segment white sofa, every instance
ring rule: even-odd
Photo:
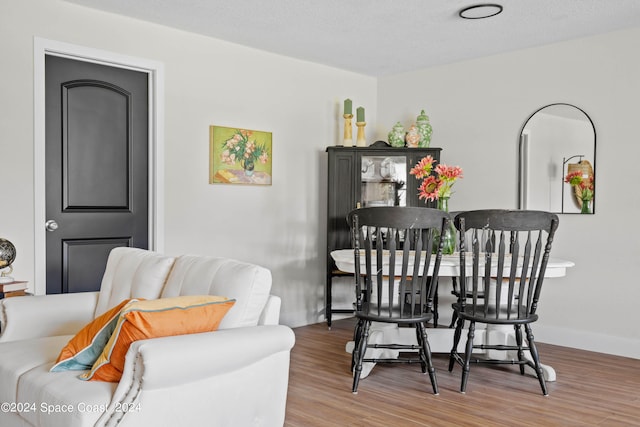
[[[0,426],[176,426],[278,426],[284,423],[290,355],[295,339],[291,329],[279,324],[280,298],[270,295],[271,275],[267,268],[222,258],[191,256],[172,257],[135,248],[116,248],[110,253],[100,292],[18,297],[0,300]],[[124,372],[119,383],[79,380],[82,371],[49,372],[61,349],[85,324],[126,298],[154,298],[204,294],[225,296],[236,299],[236,303],[222,320],[218,331],[206,333],[149,339],[132,343],[126,356]]]

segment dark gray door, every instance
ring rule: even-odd
[[[110,250],[120,246],[148,248],[148,77],[146,73],[47,55],[45,61],[46,85],[46,223],[46,284],[47,294],[98,290]]]

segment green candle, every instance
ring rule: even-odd
[[[363,122],[365,121],[364,108],[362,107],[358,107],[357,110],[357,122]]]
[[[344,104],[344,114],[352,114],[352,100],[350,99],[345,99]]]

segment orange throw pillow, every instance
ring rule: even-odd
[[[86,370],[91,368],[103,350],[114,330],[116,326],[119,314],[121,310],[132,299],[126,299],[116,306],[96,318],[81,329],[62,349],[54,365],[49,371],[54,372],[73,370]]]
[[[80,376],[80,379],[116,382],[120,380],[124,366],[126,354],[132,342],[144,339],[215,331],[228,311],[235,304],[235,300],[224,297],[204,295],[206,296],[185,296],[142,301],[132,301],[121,310],[114,332],[90,371]]]

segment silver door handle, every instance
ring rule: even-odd
[[[58,223],[54,220],[47,220],[45,224],[45,229],[50,232],[52,232],[58,229]]]

